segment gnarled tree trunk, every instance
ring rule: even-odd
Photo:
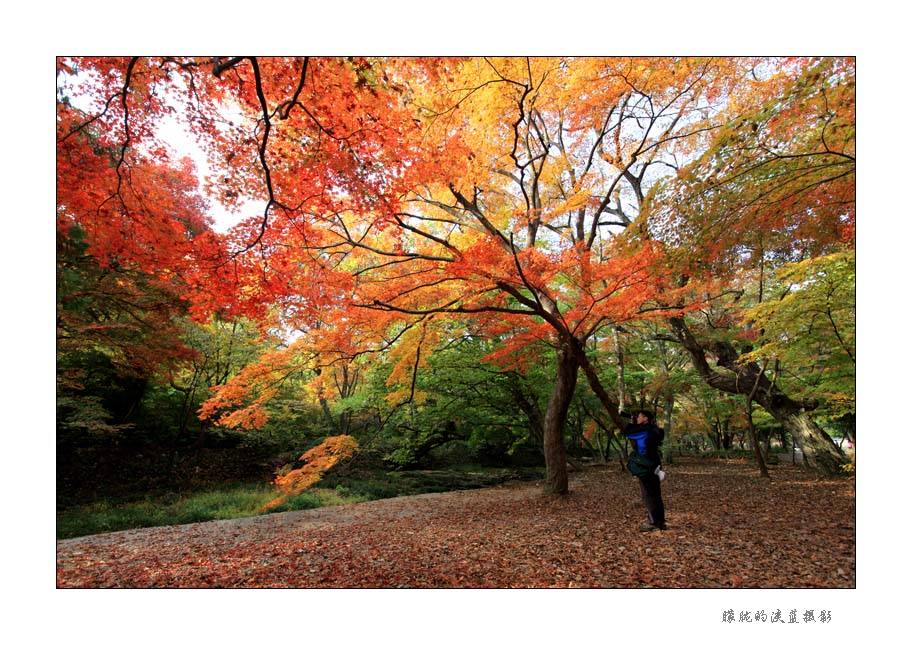
[[[828,435],[822,431],[806,412],[794,402],[790,400],[778,404],[771,408],[764,406],[789,432],[800,449],[807,465],[816,471],[825,475],[833,475],[838,473],[841,465],[846,461],[844,457]]]
[[[696,340],[682,319],[673,317],[670,322],[676,335],[692,358],[692,363],[699,374],[708,385],[725,392],[747,395],[758,385],[753,399],[788,430],[805,457],[807,466],[820,474],[828,476],[836,475],[845,458],[833,441],[810,417],[801,403],[790,398],[766,377],[755,362],[739,363],[737,351],[729,343],[715,342],[710,350],[718,359],[717,364],[729,371],[725,373],[710,368],[705,355],[706,349]]]

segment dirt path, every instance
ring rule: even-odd
[[[855,587],[855,497],[853,480],[818,480],[789,465],[773,467],[771,483],[760,480],[749,465],[731,462],[683,460],[672,466],[663,490],[670,530],[645,534],[636,531],[644,517],[635,480],[613,468],[593,468],[571,477],[571,494],[565,497],[544,497],[538,484],[512,483],[487,489],[408,496],[352,505],[186,525],[125,531],[57,541],[57,583],[62,587]]]

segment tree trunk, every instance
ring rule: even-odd
[[[787,432],[785,428],[781,424],[778,430],[782,452],[790,451],[791,446],[787,439]]]
[[[623,410],[625,401],[624,362],[624,352],[620,340],[620,336],[618,327],[612,327],[613,340],[615,345],[617,364],[616,369],[618,404],[618,410],[619,414]]]
[[[543,426],[543,449],[546,465],[545,493],[564,494],[568,492],[567,467],[567,459],[564,441],[564,430],[569,408],[576,384],[579,365],[571,348],[564,346],[558,352],[556,384],[548,405]]]
[[[627,473],[627,462],[629,454],[628,442],[625,440],[623,435],[619,434],[615,436],[618,449],[618,459],[619,469],[621,473]]]
[[[598,426],[605,434],[606,439],[605,450],[603,454],[603,463],[607,464],[611,456],[611,451],[613,439],[618,448],[619,461],[623,471],[625,471],[625,460],[627,456],[625,454],[625,447],[623,441],[618,438],[611,428],[604,424],[602,420],[596,415],[587,409],[584,403],[584,410],[595,422]],[[601,441],[599,445],[601,449]]]
[[[621,403],[613,399],[603,387],[593,366],[590,362],[581,343],[573,338],[573,349],[578,363],[583,370],[591,389],[598,399],[619,431],[623,431],[627,422],[620,416]],[[621,470],[626,471],[625,462],[627,458],[627,444],[622,433],[617,436],[619,448],[619,461]]]
[[[839,418],[838,421],[843,428],[845,438],[847,439],[855,445],[856,441],[855,430],[856,426],[855,413],[846,413]]]
[[[759,440],[758,435],[753,422],[753,411],[752,413],[753,403],[750,396],[747,402],[747,417],[749,430],[752,446],[760,473],[762,477],[769,479],[770,477],[767,467],[765,457],[762,453]]]
[[[738,363],[738,353],[730,344],[718,341],[713,344],[712,351],[718,358],[717,364],[729,372],[725,373],[710,368],[705,355],[706,349],[696,340],[681,318],[671,318],[670,322],[676,335],[690,355],[695,369],[708,385],[725,392],[748,395],[757,382],[755,401],[788,430],[806,458],[806,465],[821,475],[830,476],[838,474],[840,465],[846,460],[829,435],[817,426],[800,403],[790,398],[765,376],[755,362]]]
[[[623,432],[626,425],[625,420],[619,414],[621,403],[613,399],[608,393],[602,385],[594,368],[587,357],[583,347],[575,338],[574,340],[575,344],[573,348],[576,359],[578,364],[583,370],[591,389],[599,400],[617,428]]]
[[[509,386],[513,399],[527,417],[530,437],[535,446],[541,451],[544,449],[544,421],[540,405],[534,396],[528,394],[524,391],[516,374],[510,373],[508,377],[509,381]]]
[[[341,434],[339,428],[329,408],[327,400],[320,396],[318,399],[328,425],[328,433]]]
[[[603,445],[602,434],[597,431],[594,435],[596,441],[596,445],[599,453],[599,459],[602,464],[608,464],[609,437],[607,433],[605,436],[605,448]]]
[[[789,432],[794,439],[796,445],[801,451],[807,466],[824,475],[834,475],[838,473],[841,465],[846,461],[843,456],[830,438],[821,430],[804,410],[781,407],[774,411],[769,411]]]
[[[671,437],[673,415],[674,399],[674,395],[671,391],[666,393],[665,402],[665,441],[664,462],[667,464],[673,464],[673,455]]]
[[[189,388],[184,391],[183,403],[182,401],[179,417],[179,424],[178,435],[183,436],[187,429],[189,418],[191,393]]]
[[[753,401],[757,391],[760,382],[760,378],[764,375],[767,364],[766,358],[755,380],[754,386],[747,397],[746,408],[747,422],[756,459],[761,475],[766,478],[770,478],[766,463],[766,456],[762,454],[758,435],[753,422]]]
[[[721,450],[723,448],[722,443],[722,433],[720,428],[720,424],[717,420],[716,422],[710,422],[711,433],[709,434],[709,438],[714,449],[717,450]]]
[[[207,422],[203,420],[200,420],[197,436],[194,446],[194,449],[198,451],[202,449],[205,443],[206,430],[208,426]]]
[[[412,462],[407,466],[415,467],[421,464],[425,458],[433,449],[448,443],[454,440],[465,440],[464,435],[458,432],[456,424],[451,420],[445,423],[438,433],[436,428],[427,436],[423,438],[419,444],[412,450]]]

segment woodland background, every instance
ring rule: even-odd
[[[595,464],[618,470],[629,448],[619,434],[620,410],[649,409],[668,431],[664,460],[743,460],[769,479],[767,465],[792,465],[828,480],[853,477],[855,418],[855,61],[850,58],[319,58],[61,57],[57,68],[57,537],[306,508],[529,479],[553,494],[568,493],[568,475]],[[186,150],[172,150],[161,128],[172,119],[182,124],[209,166],[204,173]],[[227,228],[210,217],[214,207],[242,215]]]

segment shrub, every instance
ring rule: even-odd
[[[319,496],[313,492],[306,492],[300,494],[291,496],[286,498],[280,504],[267,508],[268,513],[303,510],[316,508],[324,506]]]

